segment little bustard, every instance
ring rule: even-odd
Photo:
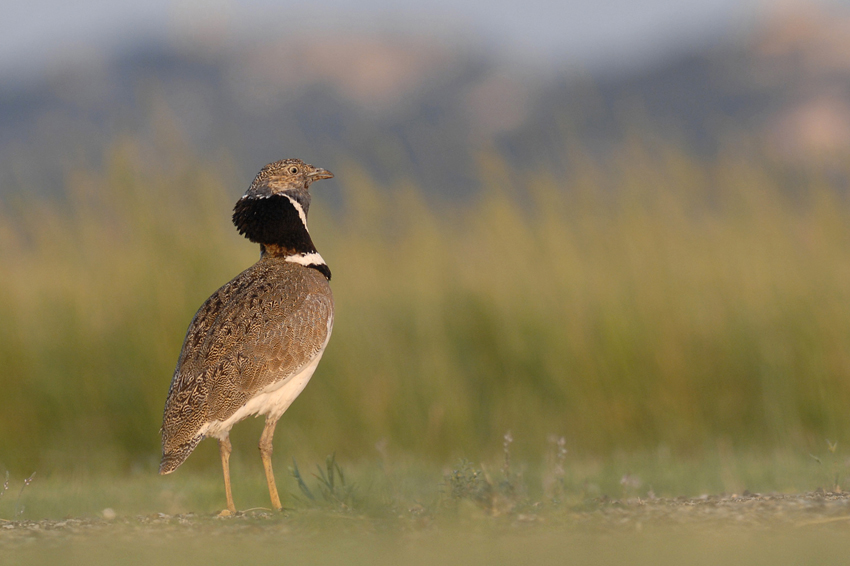
[[[218,438],[223,470],[227,507],[223,514],[235,513],[229,473],[230,442],[228,433],[234,424],[253,414],[267,417],[259,445],[273,508],[281,509],[271,462],[273,434],[279,418],[306,386],[321,358],[332,332],[334,303],[329,283],[331,272],[312,242],[306,223],[311,198],[308,190],[311,182],[334,177],[329,171],[309,165],[296,158],[266,164],[234,207],[233,221],[239,232],[260,246],[261,256],[256,263],[215,292],[198,310],[188,329],[166,401],[163,420],[161,474],[173,472],[204,437]]]

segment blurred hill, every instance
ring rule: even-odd
[[[844,152],[850,147],[850,14],[811,8],[772,13],[747,37],[701,52],[686,55],[642,73],[615,77],[589,77],[581,81],[566,75],[547,84],[524,125],[503,139],[514,152],[532,154],[541,147],[549,150],[549,160],[557,160],[564,147],[560,141],[577,135],[584,144],[601,152],[629,136],[654,137],[676,142],[699,155],[712,155],[723,147],[739,147],[743,143],[786,159],[809,161]]]
[[[382,184],[409,180],[432,192],[466,195],[477,188],[476,160],[481,152],[494,149],[514,163],[560,169],[569,168],[569,146],[576,143],[601,159],[631,138],[671,140],[698,155],[712,155],[723,147],[749,144],[792,160],[814,159],[850,148],[850,15],[813,9],[773,14],[749,35],[703,51],[671,57],[653,67],[605,77],[572,69],[544,70],[512,62],[473,46],[438,44],[424,37],[306,37],[275,41],[214,42],[179,45],[150,45],[74,68],[67,68],[29,86],[0,89],[0,185],[3,191],[49,191],[61,185],[68,169],[99,166],[106,147],[123,135],[160,146],[165,138],[200,153],[233,157],[239,178],[248,178],[266,162],[292,154],[332,167],[342,160],[356,160]]]

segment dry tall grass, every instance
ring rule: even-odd
[[[503,432],[513,430],[516,452],[541,453],[550,434],[564,435],[571,449],[598,454],[666,445],[677,451],[697,452],[711,446],[805,447],[824,438],[843,439],[850,426],[850,210],[842,192],[814,171],[790,181],[774,167],[729,157],[705,166],[671,151],[649,153],[632,148],[603,169],[583,159],[567,178],[522,178],[508,163],[485,157],[480,161],[485,190],[474,203],[432,202],[414,187],[379,188],[353,165],[333,168],[345,192],[345,207],[334,213],[316,185],[310,232],[333,271],[337,313],[333,340],[312,382],[280,424],[278,455],[301,451],[354,457],[374,454],[374,443],[385,438],[391,450],[432,458],[497,452]],[[257,250],[231,228],[228,212],[250,179],[234,182],[224,167],[175,158],[171,166],[146,170],[132,142],[119,145],[103,171],[73,174],[62,199],[41,202],[22,196],[0,202],[0,460],[8,466],[88,465],[99,454],[154,468],[162,406],[185,329],[194,311],[213,290],[256,260]]]

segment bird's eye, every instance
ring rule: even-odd
[[[289,171],[292,174],[294,174],[298,173],[298,168],[294,166],[290,168]]]

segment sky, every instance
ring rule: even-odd
[[[483,42],[511,55],[546,64],[552,62],[611,68],[633,65],[662,56],[666,51],[692,47],[745,32],[761,9],[787,0],[539,0],[321,0],[278,2],[267,0],[147,0],[140,2],[97,0],[0,0],[0,76],[7,81],[34,75],[81,60],[105,57],[143,43],[180,40],[200,34],[232,38],[281,36],[313,30],[355,32],[394,31],[404,33],[409,31],[445,39]]]

